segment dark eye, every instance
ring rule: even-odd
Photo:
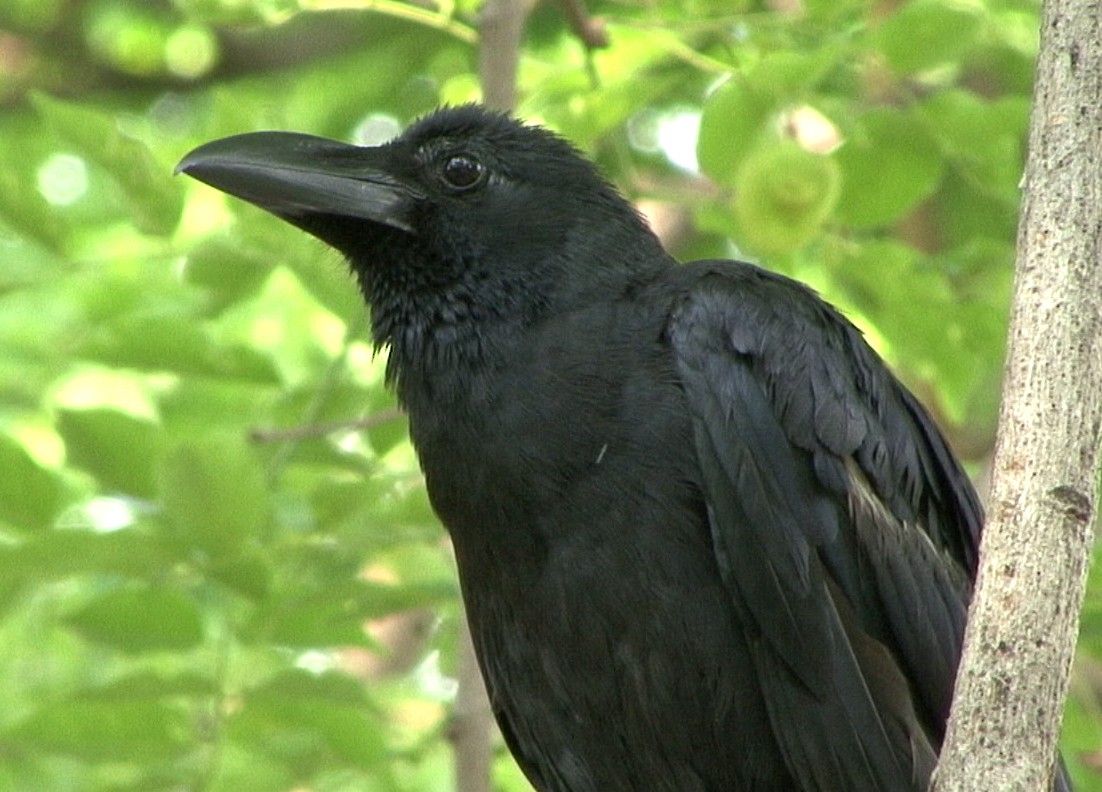
[[[442,173],[443,178],[447,185],[456,190],[468,190],[478,185],[481,181],[485,171],[482,164],[469,155],[455,155],[448,158],[443,164]]]

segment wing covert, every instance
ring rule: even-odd
[[[982,517],[974,492],[929,417],[862,340],[857,330],[804,286],[748,265],[703,262],[690,266],[692,285],[671,316],[668,332],[690,408],[717,563],[754,650],[755,665],[779,743],[792,772],[810,789],[897,790],[924,783],[935,763],[960,650]]]

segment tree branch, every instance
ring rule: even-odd
[[[339,431],[368,429],[401,418],[404,413],[396,408],[389,408],[360,419],[303,425],[294,427],[268,429],[259,427],[252,427],[248,433],[249,439],[257,443],[271,443],[320,437]]]
[[[480,40],[479,65],[484,105],[501,110],[512,110],[516,102],[516,77],[520,54],[522,37],[527,18],[534,6],[534,0],[485,0],[480,19]]]
[[[558,0],[561,10],[576,37],[580,40],[587,49],[596,49],[606,47],[610,44],[606,25],[601,18],[590,16],[584,4],[584,0]]]
[[[969,621],[950,724],[932,789],[938,792],[972,792],[978,789],[1023,792],[1048,790],[1091,547],[1096,505],[1102,411],[1102,102],[1102,17],[1098,0],[1047,0],[1043,9],[1042,38],[1034,96],[1005,385],[991,491],[991,512],[982,546],[980,571]]]

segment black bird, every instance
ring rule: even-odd
[[[925,790],[943,737],[977,561],[983,514],[972,487],[929,415],[869,348],[855,328],[807,287],[746,263],[712,260],[678,265],[631,206],[562,138],[477,107],[465,106],[430,114],[390,143],[369,149],[300,134],[265,132],[220,139],[190,152],[177,170],[268,210],[338,249],[348,260],[371,310],[374,341],[389,348],[388,377],[406,410],[433,506],[452,536],[475,646],[500,728],[521,767],[540,792],[904,792]]]

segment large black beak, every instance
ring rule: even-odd
[[[299,226],[314,215],[368,220],[412,233],[411,210],[422,194],[387,171],[391,152],[385,147],[359,147],[319,137],[285,132],[259,132],[224,138],[202,145],[185,156],[175,170],[256,205]]]

